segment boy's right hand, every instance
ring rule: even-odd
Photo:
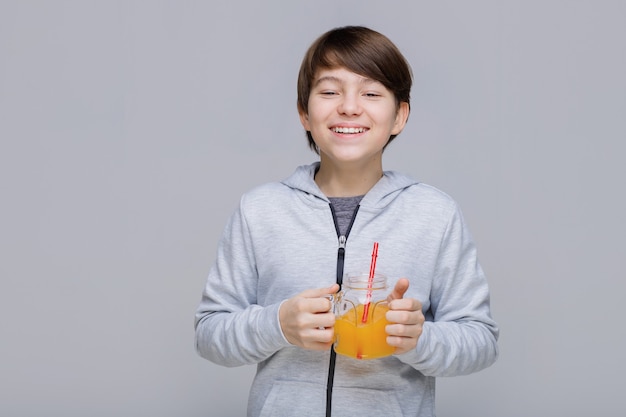
[[[306,349],[319,350],[329,349],[333,343],[335,316],[331,310],[331,301],[326,297],[337,292],[339,288],[338,284],[334,284],[330,287],[306,290],[282,303],[279,310],[279,319],[282,331],[288,341],[292,344]]]

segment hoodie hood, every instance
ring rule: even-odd
[[[381,178],[367,193],[361,201],[360,207],[381,208],[389,204],[402,191],[408,187],[419,184],[419,182],[403,174],[393,171],[384,171]],[[297,167],[294,173],[281,182],[283,184],[293,189],[301,191],[307,194],[311,199],[320,199],[327,203],[329,202],[328,198],[322,192],[314,181],[314,176],[320,165],[319,161],[314,163]]]

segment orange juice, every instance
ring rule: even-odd
[[[334,347],[335,351],[340,354],[359,359],[372,359],[392,355],[396,348],[386,344],[386,337],[385,326],[390,323],[385,319],[385,314],[388,310],[386,303],[381,303],[375,304],[371,303],[369,311],[369,316],[365,324],[361,321],[364,309],[364,305],[360,304],[352,308],[336,320],[334,329],[336,341]]]

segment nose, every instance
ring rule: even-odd
[[[358,98],[358,94],[351,94],[347,93],[342,96],[342,99],[337,109],[339,113],[348,116],[354,116],[360,114],[361,108]]]

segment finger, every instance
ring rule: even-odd
[[[312,342],[325,344],[329,344],[333,343],[334,339],[334,329],[330,328],[326,329],[317,329],[313,330],[312,338]]]
[[[317,298],[324,297],[328,295],[336,293],[339,289],[339,284],[334,284],[329,287],[310,289],[303,291],[299,295],[304,298]]]
[[[388,336],[386,339],[387,344],[396,348],[395,354],[401,354],[409,351],[414,349],[417,345],[419,339],[413,338],[402,337],[394,336]]]
[[[419,323],[419,316],[417,312],[410,311],[404,310],[391,310],[386,313],[386,318],[389,323],[407,324],[408,325],[415,324]]]
[[[311,329],[303,334],[303,341],[304,347],[311,349],[321,349],[325,347],[329,348],[332,344],[334,340],[334,331],[331,327],[330,329]]]
[[[422,304],[418,300],[411,298],[404,298],[400,299],[396,299],[389,303],[389,309],[397,311],[401,310],[414,311],[420,311],[422,308]]]
[[[412,324],[408,325],[404,324],[391,324],[384,327],[388,336],[400,337],[405,338],[414,338],[418,337],[421,333],[422,326],[417,324]]]
[[[331,312],[325,312],[323,313],[319,313],[314,315],[315,323],[314,327],[319,328],[333,328],[335,324],[336,320],[335,314]]]
[[[400,278],[395,285],[393,291],[389,294],[388,299],[390,301],[396,299],[400,299],[402,298],[409,287],[409,283],[408,279],[404,278]]]
[[[322,351],[326,351],[329,350],[333,343],[332,341],[328,342],[314,342],[309,345],[305,346],[305,348],[312,350]]]

